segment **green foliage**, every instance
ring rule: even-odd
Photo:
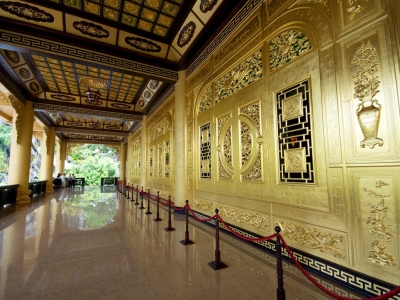
[[[71,157],[73,161],[72,168],[65,169],[66,174],[75,174],[75,177],[84,177],[86,185],[100,185],[101,179],[103,177],[115,177],[117,165],[115,162],[115,149],[103,145],[79,145],[71,148]]]

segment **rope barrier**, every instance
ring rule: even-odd
[[[308,279],[316,286],[324,292],[336,299],[343,300],[354,300],[353,298],[349,298],[338,295],[330,291],[315,280],[303,267],[298,261],[295,257],[293,253],[290,249],[286,242],[282,237],[281,239],[283,244],[286,250],[294,263],[300,270],[307,279]],[[370,298],[366,298],[364,299],[373,300],[384,300],[394,296],[399,293],[400,293],[400,285],[392,290],[380,296]]]
[[[248,238],[238,233],[221,218],[216,209],[216,214],[208,218],[202,218],[198,217],[189,204],[187,200],[185,205],[181,208],[175,206],[171,199],[170,195],[165,205],[160,199],[159,194],[153,200],[157,201],[157,205],[168,206],[169,208],[169,214],[168,227],[164,230],[169,231],[175,230],[171,225],[171,210],[172,206],[176,211],[181,211],[187,208],[186,217],[187,218],[189,211],[194,218],[194,219],[200,222],[208,222],[216,218],[216,227],[219,226],[219,221],[231,233],[235,236],[243,240],[256,243],[258,242],[270,240],[274,238],[281,241],[289,256],[306,278],[322,291],[335,299],[344,300],[353,300],[355,299],[341,296],[329,290],[313,278],[303,267],[296,258],[284,239],[279,233],[280,229],[276,233],[269,236],[258,238]],[[400,293],[400,286],[397,286],[396,288],[382,295],[376,297],[366,298],[364,300],[384,300],[394,296]],[[220,261],[219,245],[216,245],[217,249],[215,252],[215,261],[208,264],[215,269],[218,269],[227,266]],[[189,243],[194,243],[189,240],[188,229],[188,220],[186,222],[185,240],[181,241],[182,244]],[[148,195],[148,201],[153,198],[148,189],[148,193],[144,192],[142,187],[140,193],[143,207],[143,197]],[[282,291],[277,291],[279,296],[279,292],[282,294],[282,299],[286,298],[282,287]],[[218,228],[215,236],[219,239]],[[139,188],[135,191],[139,194]],[[276,253],[277,257],[282,253]],[[122,181],[122,187],[124,186]],[[132,188],[135,189],[132,184]],[[157,217],[157,219],[162,220]],[[122,191],[122,193],[126,191]]]

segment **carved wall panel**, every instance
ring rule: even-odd
[[[379,274],[385,274],[385,278],[391,278],[392,281],[398,278],[398,272],[400,268],[399,234],[400,206],[400,171],[387,168],[368,168],[368,170],[357,168],[349,171],[352,185],[351,187],[355,213],[357,218],[355,237],[356,235],[357,264],[371,272],[379,272]]]
[[[209,59],[196,73],[195,75],[191,76],[187,83],[187,90],[190,91],[197,85],[207,77],[211,72],[211,62]]]
[[[368,163],[386,160],[400,159],[399,138],[399,127],[395,125],[397,104],[394,95],[389,57],[389,51],[383,24],[379,24],[365,29],[363,34],[358,33],[341,42],[343,74],[343,110],[345,123],[346,145],[347,155],[349,162]]]
[[[340,28],[343,32],[369,23],[383,12],[382,5],[380,0],[372,0],[368,1],[362,0],[338,0],[339,6],[339,11],[338,11],[340,23]]]
[[[171,149],[170,145],[170,141],[166,141],[165,144],[165,152],[164,150],[165,156],[165,177],[169,177],[170,175],[170,154]]]
[[[197,211],[198,210],[209,213],[212,215],[214,214],[213,203],[212,201],[208,201],[203,199],[199,199],[195,198],[194,201],[194,207]]]
[[[218,143],[217,143],[218,167],[218,180],[231,180],[233,177],[233,162],[232,131],[232,114],[230,113],[217,118],[217,137]]]
[[[237,66],[233,69],[228,72],[222,77],[215,81],[215,102],[216,104],[222,101],[228,97],[234,94],[253,83],[259,80],[263,77],[262,52],[261,48],[254,53],[243,61]]]
[[[281,218],[275,218],[274,223],[281,228],[281,233],[283,237],[288,243],[291,246],[295,247],[300,250],[305,250],[320,256],[329,257],[342,262],[348,260],[347,247],[347,236],[344,232],[339,232],[320,227],[296,222]]]
[[[312,45],[308,37],[303,33],[299,31],[295,30],[291,30],[280,34],[274,38],[269,42],[270,64],[270,70],[273,71],[295,59],[301,55],[312,49]]]
[[[219,210],[219,215],[225,220],[229,222],[235,222],[248,229],[253,229],[261,231],[266,233],[270,232],[269,226],[270,222],[270,219],[268,215],[258,212],[248,210],[228,205],[222,204],[216,204],[216,206]]]
[[[187,123],[187,164],[187,169],[193,169],[194,165],[193,167],[193,133],[194,135],[193,128],[193,122],[188,122],[190,123]]]
[[[212,92],[212,88],[211,84],[203,90],[201,95],[200,96],[200,102],[199,102],[197,114],[198,114],[205,111],[209,108],[212,107],[213,103]]]

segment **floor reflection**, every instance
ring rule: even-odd
[[[172,226],[177,230],[170,232],[164,230],[168,223],[168,213],[161,208],[160,217],[163,221],[155,222],[155,206],[151,205],[153,214],[145,215],[147,209],[140,209],[138,205],[117,194],[114,186],[106,187],[87,187],[63,188],[50,195],[37,197],[31,205],[19,208],[11,207],[1,211],[0,250],[1,273],[0,299],[190,299],[202,299],[211,297],[215,299],[276,299],[276,274],[274,257],[221,233],[221,259],[229,267],[215,272],[207,263],[214,260],[214,232],[211,227],[192,221],[189,228],[190,239],[194,241],[193,245],[184,246],[179,242],[185,238],[185,218],[181,215],[173,215]],[[311,284],[290,264],[285,264],[285,287],[288,299],[330,299]],[[328,286],[347,297],[356,295],[321,279]]]

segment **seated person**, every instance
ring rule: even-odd
[[[61,175],[62,174],[58,173],[57,177],[53,179],[52,184],[53,182],[54,188],[60,188],[62,185]]]

